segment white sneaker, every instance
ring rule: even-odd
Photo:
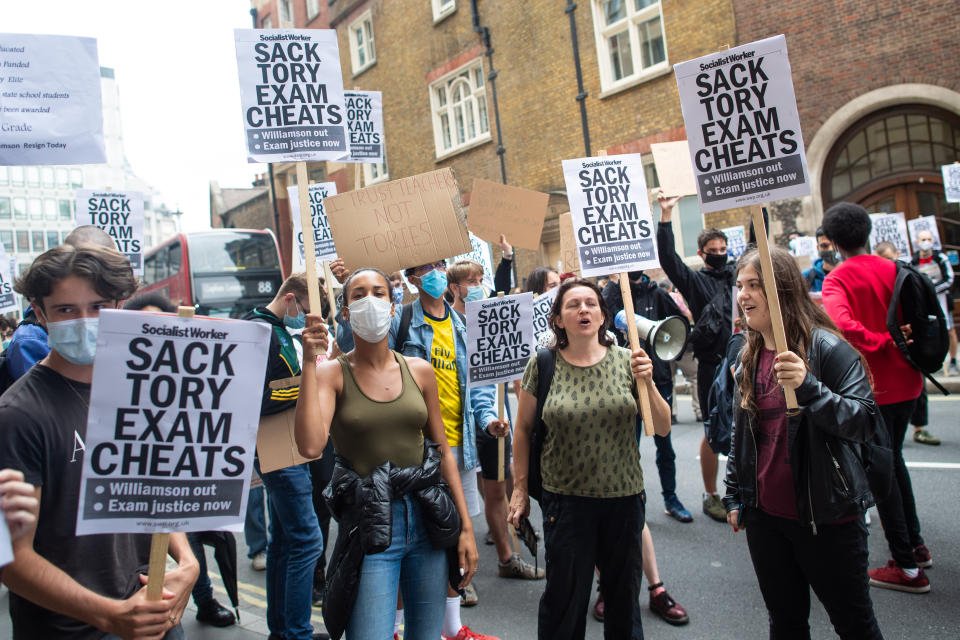
[[[864,513],[864,517],[865,523],[868,526],[872,525],[871,524],[871,518],[869,509],[867,509]]]
[[[252,557],[252,566],[255,571],[264,571],[266,568],[266,552],[261,552]]]

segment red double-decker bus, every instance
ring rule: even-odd
[[[285,278],[278,246],[272,232],[265,230],[233,229],[220,229],[209,231],[182,233],[148,251],[144,261],[144,291],[160,290],[176,304],[194,306],[198,315],[238,318],[256,306],[263,306],[271,301]]]

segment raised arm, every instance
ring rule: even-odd
[[[696,286],[696,272],[686,265],[675,249],[675,240],[672,227],[672,211],[679,199],[678,197],[666,198],[662,194],[657,198],[661,208],[661,216],[657,231],[657,247],[659,260],[662,268],[676,288],[689,300]]]
[[[502,258],[496,270],[494,279],[495,291],[500,292],[509,293],[511,281],[511,274],[513,263],[514,254],[512,246],[508,243],[504,234],[500,234],[500,244]]]
[[[335,409],[337,393],[342,384],[342,376],[340,364],[335,360],[322,362],[319,366],[314,366],[318,354],[326,354],[328,342],[328,333],[320,315],[308,314],[306,318],[306,327],[302,334],[304,366],[302,370],[300,388],[296,406],[295,427],[295,438],[300,454],[307,458],[315,458],[321,455],[327,443],[332,419]]]

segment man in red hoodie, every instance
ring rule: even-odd
[[[871,227],[870,215],[859,205],[841,202],[828,209],[823,216],[822,228],[844,261],[829,273],[823,283],[823,301],[825,310],[842,331],[847,340],[863,354],[871,370],[874,395],[887,428],[894,453],[894,485],[887,497],[875,496],[884,531],[893,559],[890,565],[869,571],[871,585],[914,593],[928,592],[931,586],[922,568],[932,566],[931,556],[921,537],[910,477],[902,457],[902,445],[914,404],[922,389],[923,378],[920,372],[909,365],[897,348],[886,326],[886,318],[896,276],[896,264],[890,260],[870,254],[867,246]],[[909,336],[909,327],[903,327],[905,334]]]

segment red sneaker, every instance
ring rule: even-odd
[[[915,559],[919,568],[928,568],[932,567],[932,556],[925,544],[922,544],[913,549]]]
[[[923,570],[919,569],[918,577],[910,579],[898,566],[887,566],[869,571],[870,581],[871,586],[901,591],[911,593],[926,593],[930,591],[930,583]]]
[[[441,635],[442,640],[500,640],[498,637],[485,635],[474,632],[465,625],[463,625],[457,635],[453,637],[449,637]]]

